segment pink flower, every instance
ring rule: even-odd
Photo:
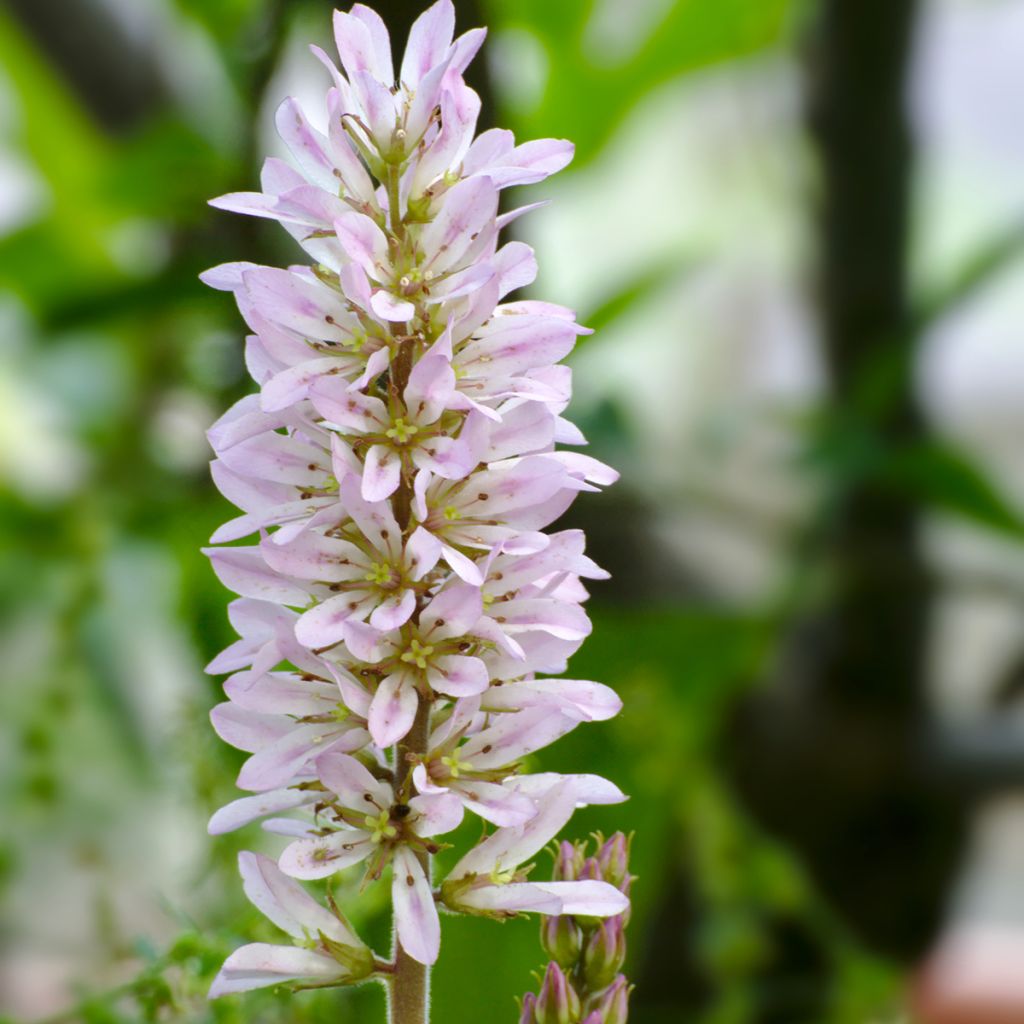
[[[285,876],[271,860],[261,855],[245,852],[238,856],[246,896],[267,917],[296,941],[295,946],[281,946],[258,943],[244,946],[231,954],[212,983],[209,998],[289,982],[297,982],[318,985],[326,982],[349,983],[369,976],[373,966],[372,954],[345,922],[312,899],[301,886]]]
[[[537,813],[526,824],[498,830],[479,844],[458,862],[442,885],[444,903],[456,911],[503,916],[528,911],[550,914],[564,914],[606,917],[622,913],[628,905],[628,899],[608,882],[596,880],[529,882],[519,866],[543,848],[563,827],[578,804],[587,802],[586,786],[573,779],[558,779],[546,789],[536,793]]]

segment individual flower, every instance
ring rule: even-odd
[[[373,970],[373,955],[344,920],[319,904],[298,884],[284,875],[271,859],[245,851],[238,856],[246,897],[270,920],[294,939],[293,947],[256,943],[243,946],[230,955],[213,981],[209,994],[211,998],[227,994],[291,982],[314,986],[330,983],[344,984],[362,980]]]
[[[374,777],[358,760],[343,754],[325,754],[317,763],[318,776],[327,791],[321,795],[316,821],[307,834],[289,844],[280,859],[281,870],[292,877],[306,879],[321,878],[367,860],[369,878],[379,878],[387,862],[393,863],[392,896],[398,933],[408,954],[428,964],[437,959],[440,931],[432,890],[415,852],[435,849],[426,839],[453,830],[462,819],[462,803],[449,794],[412,796],[407,802],[398,802],[390,785]]]
[[[494,916],[506,916],[529,911],[545,914],[566,914],[604,917],[622,913],[628,905],[627,897],[607,882],[596,880],[533,882],[527,880],[528,870],[519,867],[545,846],[567,822],[580,801],[586,799],[574,779],[556,781],[537,796],[537,813],[524,825],[500,829],[485,839],[458,862],[442,884],[442,899],[451,909]]]

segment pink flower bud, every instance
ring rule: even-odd
[[[536,1000],[536,996],[532,993],[526,993],[523,998],[519,1020],[519,1024],[536,1024],[535,1012]]]
[[[578,879],[578,872],[583,861],[583,849],[568,841],[562,841],[559,845],[553,872],[553,879],[561,881],[569,881]]]
[[[618,975],[612,985],[600,996],[594,1011],[600,1014],[599,1019],[603,1024],[626,1024],[628,1017],[628,1005],[629,989],[628,980],[622,975]]]
[[[580,1009],[580,1000],[566,976],[557,964],[549,963],[534,1010],[536,1024],[575,1024],[579,1017]]]
[[[628,877],[629,842],[623,832],[617,832],[604,843],[597,852],[596,857],[601,869],[603,879],[620,888]]]
[[[582,949],[583,935],[575,919],[570,915],[544,917],[541,927],[541,943],[546,954],[563,968],[567,970],[576,965]]]
[[[621,967],[625,957],[626,947],[623,923],[620,917],[602,920],[588,937],[583,956],[583,974],[588,991],[601,991],[612,983]]]

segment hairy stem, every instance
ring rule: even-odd
[[[393,956],[395,966],[391,979],[389,1024],[428,1024],[429,1012],[429,967],[407,956],[395,932]],[[405,786],[413,767],[407,755],[426,753],[428,744],[430,721],[430,702],[421,697],[414,724],[405,739],[395,747],[395,767],[396,793]],[[416,854],[429,882],[431,876],[431,856],[424,851]]]

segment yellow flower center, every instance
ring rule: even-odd
[[[401,660],[407,663],[412,664],[421,669],[427,668],[427,660],[433,654],[434,646],[427,644],[421,644],[419,640],[414,638],[411,641],[409,649],[402,653]]]
[[[490,873],[490,880],[493,884],[502,885],[507,884],[512,882],[515,876],[515,870],[511,869],[502,871],[497,863]]]
[[[395,420],[392,426],[385,432],[385,436],[401,445],[406,444],[412,437],[418,433],[418,427],[412,424],[406,424],[402,418]]]
[[[387,563],[372,563],[369,571],[365,574],[364,578],[367,582],[382,586],[389,582],[392,577],[392,567]]]
[[[385,840],[394,838],[397,834],[397,829],[390,822],[390,813],[386,810],[382,810],[379,815],[367,815],[364,820],[365,828],[371,832],[371,841],[375,844],[379,844]]]
[[[471,767],[470,763],[461,761],[457,752],[450,755],[444,756],[440,759],[441,763],[445,765],[451,778],[455,779],[459,778],[461,772]]]

